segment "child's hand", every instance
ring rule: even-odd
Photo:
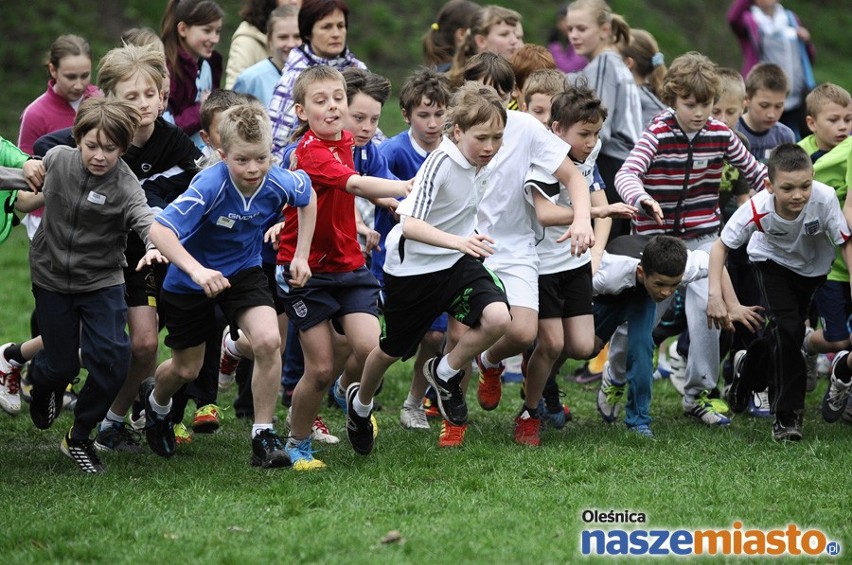
[[[738,322],[745,326],[752,334],[762,327],[764,320],[760,313],[764,308],[761,306],[746,306],[739,304],[729,308],[728,313],[731,322]]]
[[[496,244],[495,240],[484,234],[474,234],[467,238],[460,238],[456,249],[475,258],[484,258],[490,256],[494,253],[494,249],[488,244]]]
[[[640,203],[640,205],[646,214],[655,220],[658,225],[663,226],[663,213],[658,202],[651,198],[645,198]]]
[[[24,163],[22,168],[27,185],[33,192],[38,193],[44,181],[45,171],[44,165],[42,161],[37,159],[30,159]]]
[[[380,234],[375,230],[367,228],[363,234],[365,241],[365,247],[367,254],[374,250],[379,251],[381,250],[379,244],[380,238]]]
[[[412,191],[414,183],[414,178],[413,178],[406,181],[402,181],[404,186],[403,190],[405,190],[398,196],[405,197]]]
[[[153,248],[148,250],[144,256],[139,261],[135,269],[137,271],[141,271],[145,266],[150,266],[154,263],[166,264],[169,262],[167,258],[160,253],[156,248]]]
[[[285,222],[283,221],[273,225],[268,229],[264,235],[263,241],[267,243],[272,243],[274,249],[278,250],[279,242],[279,235],[281,231],[285,227]]]
[[[709,296],[707,304],[708,330],[714,327],[718,329],[731,329],[733,328],[727,307],[723,299],[720,297]]]
[[[215,297],[223,291],[230,287],[230,283],[227,278],[223,276],[221,272],[214,270],[202,267],[190,274],[192,280],[201,287],[209,298]]]
[[[294,256],[289,266],[289,272],[291,277],[288,282],[293,288],[300,288],[304,286],[312,276],[311,271],[306,260]]]
[[[638,211],[636,208],[625,203],[615,203],[607,205],[604,217],[617,218],[632,219]]]
[[[593,246],[595,242],[594,233],[589,222],[583,226],[574,222],[557,240],[557,243],[561,243],[571,238],[570,253],[575,256],[580,256],[589,248]]]

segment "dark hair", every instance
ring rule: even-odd
[[[522,15],[514,10],[495,5],[489,5],[479,9],[471,16],[469,28],[464,41],[455,54],[450,72],[451,80],[459,83],[459,77],[465,67],[468,60],[478,52],[478,47],[475,40],[475,36],[487,36],[493,26],[503,23],[513,27],[522,22]]]
[[[266,30],[267,22],[270,14],[277,6],[277,0],[244,0],[243,5],[239,12],[240,18],[258,29],[262,32]]]
[[[107,98],[90,98],[82,102],[77,112],[72,130],[72,134],[78,146],[82,144],[82,138],[92,130],[99,130],[109,140],[120,148],[122,155],[129,148],[140,121],[140,115],[134,106],[126,101]]]
[[[400,108],[409,120],[412,110],[424,99],[428,100],[432,105],[447,107],[451,96],[448,79],[446,75],[429,68],[424,67],[417,70],[404,81],[399,98]]]
[[[353,67],[347,67],[342,73],[346,83],[347,100],[350,105],[354,97],[357,93],[362,93],[378,101],[383,107],[390,95],[391,89],[391,83],[387,78],[364,69]]]
[[[595,91],[587,86],[587,81],[579,81],[573,86],[569,87],[562,93],[553,98],[551,108],[551,122],[557,122],[561,128],[569,128],[574,124],[583,122],[592,123],[605,121],[608,115],[608,110],[602,103]]]
[[[467,30],[470,26],[470,22],[473,15],[481,6],[469,0],[449,0],[437,13],[435,21],[424,35],[422,39],[422,44],[425,62],[430,65],[435,65],[451,63],[456,51],[455,36],[458,30]]]
[[[245,98],[232,90],[218,89],[212,91],[202,104],[200,110],[200,121],[201,129],[209,133],[209,129],[217,113],[222,112],[233,106],[239,105],[245,101]]]
[[[766,163],[769,180],[773,183],[778,172],[792,172],[806,170],[812,170],[813,166],[811,159],[805,150],[795,143],[784,143],[777,146],[771,153]]]
[[[686,246],[682,240],[672,236],[660,235],[654,237],[645,245],[640,262],[646,276],[657,274],[670,277],[676,277],[684,274],[688,255]]]
[[[515,86],[515,80],[514,73],[510,64],[505,58],[490,52],[484,52],[472,56],[467,62],[462,70],[462,81],[473,81],[480,82],[493,87],[500,96],[510,95]]]
[[[179,61],[180,39],[177,29],[178,24],[182,22],[189,26],[206,25],[224,18],[224,11],[214,0],[169,0],[161,22],[161,36],[164,46],[167,63],[171,72],[174,76],[174,80],[183,80],[184,78]]]
[[[758,90],[763,89],[778,93],[782,92],[786,94],[789,93],[790,83],[786,73],[779,65],[772,63],[760,63],[752,68],[745,78],[746,94],[749,98],[755,95]]]
[[[61,59],[67,56],[74,56],[83,55],[87,57],[91,60],[92,58],[90,45],[85,39],[76,35],[69,34],[59,36],[51,45],[45,65],[52,65],[55,69],[59,68]]]
[[[298,19],[299,32],[303,42],[310,45],[310,38],[314,25],[320,20],[337,10],[342,11],[347,30],[349,26],[348,20],[349,12],[349,8],[345,0],[304,0],[299,12]]]

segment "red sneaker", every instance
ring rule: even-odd
[[[457,426],[446,420],[443,420],[438,443],[439,447],[457,447],[462,445],[467,426],[467,424]]]
[[[498,367],[487,369],[482,365],[481,354],[475,358],[480,372],[477,394],[478,401],[483,410],[490,411],[496,409],[500,402],[502,391],[501,377],[505,368],[501,363]]]
[[[540,446],[540,439],[541,419],[530,415],[526,408],[515,420],[514,438],[515,442],[523,445]]]

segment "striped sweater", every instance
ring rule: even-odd
[[[660,226],[649,215],[639,215],[633,219],[633,232],[647,234],[669,234],[688,239],[718,232],[720,227],[719,194],[723,166],[726,161],[740,170],[753,190],[761,190],[766,178],[766,168],[752,156],[735,134],[721,122],[710,118],[702,129],[690,140],[678,124],[673,109],[662,112],[644,132],[615,177],[615,189],[626,203],[639,207],[641,201],[650,198],[658,202],[663,212],[664,225]]]

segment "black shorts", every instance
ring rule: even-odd
[[[276,272],[276,278],[280,294],[286,305],[285,312],[292,323],[301,331],[305,331],[327,320],[334,321],[343,316],[354,313],[367,313],[378,317],[379,283],[365,266],[350,272],[334,273],[314,273],[304,288],[291,288],[287,283],[290,277],[287,265],[280,265]]]
[[[465,254],[451,267],[441,271],[419,275],[396,277],[385,273],[384,280],[385,301],[383,334],[380,343],[381,350],[389,356],[406,359],[414,355],[420,342],[440,313],[447,312],[458,321],[470,327],[477,325],[485,307],[494,302],[502,302],[508,307],[508,301],[501,280],[481,262]]]
[[[277,265],[273,263],[263,263],[262,266],[263,271],[266,276],[269,289],[275,305],[276,315],[286,314],[286,302],[278,288],[275,278],[275,274]]]
[[[266,277],[260,267],[252,267],[229,277],[230,287],[212,299],[202,293],[196,294],[178,294],[163,290],[161,294],[161,308],[166,319],[167,336],[163,342],[172,349],[183,350],[205,343],[217,326],[214,310],[216,304],[220,307],[231,328],[232,336],[237,332],[237,317],[241,311],[251,307],[262,306],[274,307],[274,302],[270,294]]]
[[[591,262],[580,267],[567,271],[539,276],[539,319],[558,318],[568,318],[586,315],[593,315],[593,295]]]
[[[135,261],[132,265],[124,268],[125,288],[125,299],[128,307],[150,306],[156,308],[158,304],[157,300],[159,295],[158,286],[153,266],[145,266],[139,271],[135,270]]]

